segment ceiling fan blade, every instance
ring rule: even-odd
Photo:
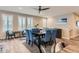
[[[47,10],[51,8],[43,8],[45,9],[40,9],[43,10]]]

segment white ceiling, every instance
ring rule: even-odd
[[[37,11],[38,7],[39,6],[0,6],[0,10],[5,10],[10,11],[17,12],[25,14],[33,15],[38,16],[54,16],[61,15],[74,12],[78,14],[79,14],[79,6],[44,6],[41,8],[49,7],[51,9],[43,11],[39,14],[38,9]]]

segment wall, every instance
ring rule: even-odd
[[[75,24],[74,23],[75,19],[74,18],[74,14],[72,12],[71,14],[67,14],[58,16],[50,17],[48,19],[48,26],[52,28],[57,28],[62,29],[62,38],[67,39],[71,39],[69,38],[74,37],[75,33],[75,29],[74,28]],[[57,22],[59,21],[58,20],[62,19],[60,18],[67,18],[67,24],[63,24],[62,22],[62,24]]]
[[[34,18],[33,25],[39,24],[38,27],[41,28],[43,24],[42,23],[42,19],[44,18],[38,17],[34,17],[33,20]]]
[[[60,16],[48,17],[47,23],[47,27],[52,28],[57,28],[62,29],[62,38],[68,39],[73,38],[79,35],[79,28],[76,27],[76,21],[78,21],[79,20],[79,16],[73,13],[69,14],[61,15]],[[5,37],[5,33],[3,31],[3,27],[2,14],[8,14],[13,15],[13,31],[18,31],[18,16],[25,16],[26,18],[31,15],[27,15],[13,12],[4,11],[0,11],[0,39],[4,39]],[[34,21],[33,19],[33,23],[34,25],[39,24],[39,28],[43,28],[43,26],[45,22],[43,22],[43,19],[45,18],[34,16],[30,16],[33,17]],[[65,18],[63,17],[67,17],[68,21],[67,20],[67,24],[59,24],[57,21],[62,18]],[[27,19],[26,22],[27,23]],[[27,24],[25,25],[27,26]]]
[[[48,17],[47,23],[47,27],[52,28],[54,25],[54,18],[52,17]]]
[[[74,17],[74,22],[73,27],[74,25],[73,30],[74,30],[72,34],[73,34],[73,37],[75,37],[79,36],[79,27],[77,27],[76,22],[79,21],[79,15],[75,14],[73,15]]]
[[[43,25],[39,23],[43,23],[41,22],[42,20],[42,18],[40,17],[28,15],[23,14],[19,13],[12,12],[6,11],[0,11],[0,39],[5,39],[5,35],[6,36],[4,32],[3,31],[3,27],[2,14],[6,14],[13,15],[13,31],[18,31],[18,16],[23,16],[27,18],[27,17],[33,17],[33,21],[34,25],[38,23],[39,24],[39,28],[40,27]],[[27,19],[26,20],[26,28],[27,26]]]
[[[69,30],[70,36],[70,38],[73,38],[77,36],[76,33],[76,22],[75,15],[73,13],[72,15],[69,22],[69,26],[70,32]]]

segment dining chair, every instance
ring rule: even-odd
[[[23,30],[22,33],[21,37],[22,35],[22,37],[26,37],[26,30]]]
[[[46,44],[50,42],[51,38],[51,31],[50,30],[46,30],[45,36],[41,39],[42,42],[45,46],[46,48]]]
[[[29,45],[33,46],[33,44],[37,38],[35,36],[34,37],[32,33],[34,32],[31,30],[27,30],[27,40],[29,44]]]
[[[39,33],[40,31],[41,30],[37,28],[33,28],[32,31],[32,33]],[[32,36],[35,37],[35,35]]]
[[[28,43],[30,43],[29,31],[30,30],[26,30],[26,43],[30,44]]]
[[[51,41],[55,41],[56,39],[56,37],[57,29],[51,29]]]
[[[37,33],[41,31],[39,30],[41,29],[36,28],[32,29],[33,34],[34,33]]]
[[[15,35],[14,32],[10,31],[6,31],[6,39],[10,39],[15,38],[13,36]]]

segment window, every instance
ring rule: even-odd
[[[3,21],[3,29],[4,33],[6,31],[12,31],[13,29],[13,16],[12,15],[8,15],[4,14],[2,15]]]
[[[27,26],[28,28],[32,28],[33,26],[33,17],[27,17]]]
[[[19,30],[21,31],[26,29],[26,17],[19,16]]]

